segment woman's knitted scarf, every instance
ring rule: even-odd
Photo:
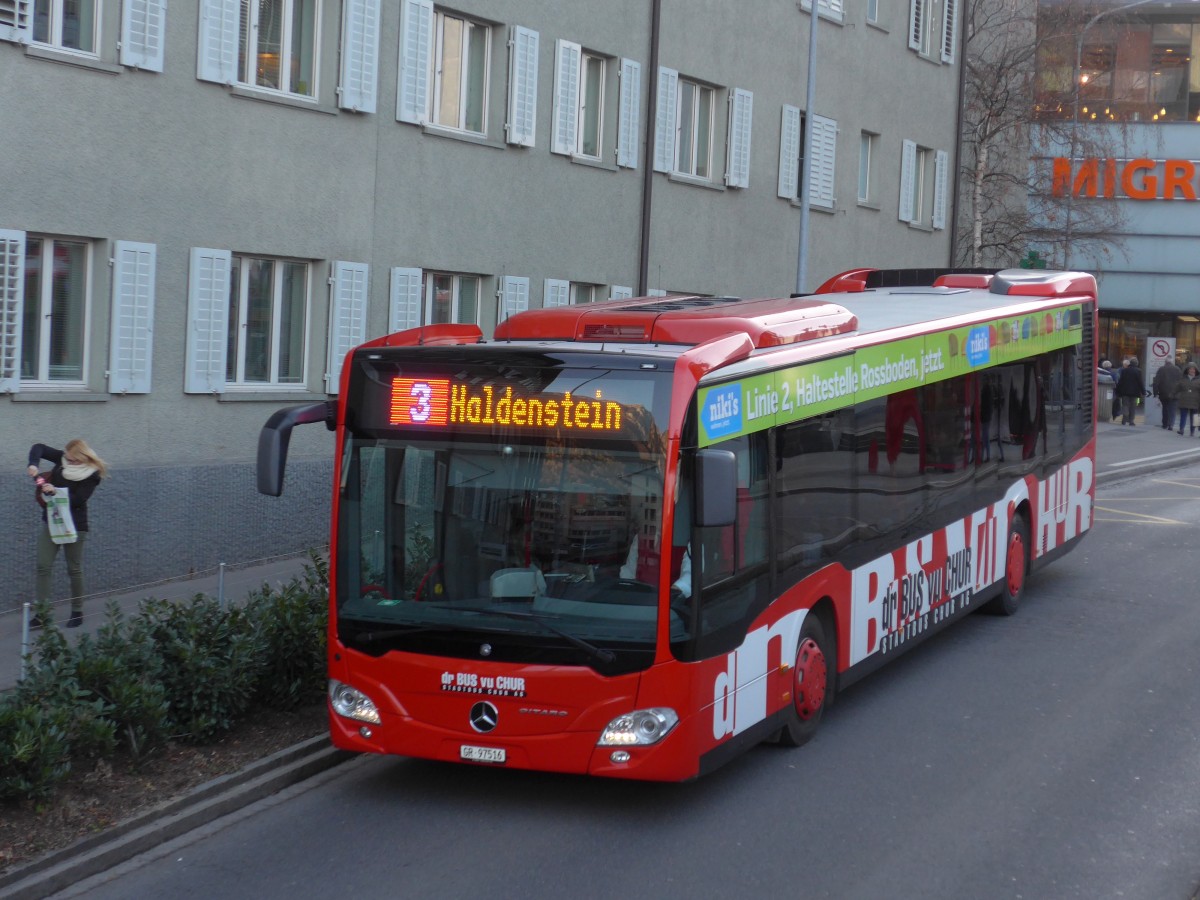
[[[64,462],[62,466],[62,474],[65,479],[71,481],[81,481],[86,479],[98,471],[96,467],[89,464],[70,464]]]

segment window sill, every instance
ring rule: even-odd
[[[907,224],[910,229],[932,234],[934,230],[931,224],[916,222],[908,222]]]
[[[602,159],[572,154],[568,157],[571,163],[587,167],[613,172],[620,171],[616,165],[605,163]]]
[[[810,212],[822,213],[832,215],[838,211],[836,204],[829,206],[819,205],[810,201],[809,208]],[[791,206],[796,209],[802,209],[802,204],[799,199],[789,201]]]
[[[46,46],[30,44],[25,47],[25,56],[115,75],[121,73],[121,67],[103,61],[96,57],[87,56]]]
[[[229,86],[231,95],[238,98],[269,103],[307,111],[331,115],[336,115],[336,111],[321,107],[316,99],[295,97],[280,93],[257,90],[245,85],[235,84]]]
[[[260,391],[245,390],[239,389],[231,390],[227,389],[224,393],[215,395],[218,401],[222,403],[255,402],[271,402],[275,403],[286,402],[322,401],[329,399],[329,395],[313,392],[306,390],[290,391],[275,389],[267,389]]]
[[[20,391],[9,395],[11,402],[102,402],[107,401],[109,395],[77,388],[71,389],[60,389],[41,387],[25,387]]]
[[[726,189],[725,185],[708,180],[675,172],[668,173],[668,180],[672,182],[698,187],[720,192],[724,192]]]
[[[869,28],[876,30],[884,34],[891,34],[890,30],[883,25],[876,21],[867,20],[865,24]]]
[[[881,206],[875,202],[867,200],[858,200],[857,203],[858,208],[870,210],[877,212],[881,210]]]
[[[491,140],[487,136],[466,132],[457,131],[427,123],[420,126],[425,134],[433,136],[496,149],[504,149],[506,145],[502,142]]]

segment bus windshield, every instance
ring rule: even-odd
[[[657,557],[661,534],[664,445],[653,408],[670,386],[665,375],[540,367],[536,371],[506,366],[432,367],[426,361],[416,376],[399,361],[365,366],[364,409],[387,398],[388,422],[367,418],[345,438],[338,513],[337,584],[339,634],[371,653],[397,647],[416,652],[478,656],[481,639],[495,644],[498,659],[592,663],[622,651],[653,652],[658,614]],[[530,409],[540,401],[543,415],[568,396],[576,407],[595,400],[617,404],[606,421],[614,427],[563,426],[564,409],[556,426],[533,427]],[[525,411],[519,423],[496,421],[499,399]],[[446,417],[447,427],[425,425],[410,413],[415,402],[426,420]],[[456,421],[473,398],[481,399],[473,421]],[[459,408],[442,410],[439,403],[457,403]]]

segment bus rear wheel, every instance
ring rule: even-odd
[[[798,641],[793,672],[792,703],[785,713],[785,724],[780,735],[780,741],[784,746],[799,747],[811,740],[819,727],[829,695],[830,669],[833,659],[821,620],[811,611],[805,618]]]
[[[1000,594],[985,606],[988,612],[998,615],[1011,616],[1017,612],[1023,595],[1029,568],[1029,524],[1022,514],[1014,514],[1010,528],[1006,548],[1005,570],[1003,575]]]

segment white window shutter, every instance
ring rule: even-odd
[[[560,39],[557,43],[553,119],[553,131],[551,152],[569,155],[574,153],[577,147],[577,137],[579,110],[580,66],[582,52],[581,45]]]
[[[620,72],[620,87],[618,117],[617,150],[617,166],[637,169],[639,162],[640,99],[641,89],[641,66],[639,62],[622,58]]]
[[[927,0],[910,0],[908,47],[918,52],[922,51],[922,42]]]
[[[0,0],[0,40],[22,43],[29,43],[31,37],[32,23],[32,0]]]
[[[941,54],[940,58],[943,63],[951,64],[955,61],[957,41],[958,15],[958,0],[945,0],[942,33]]]
[[[624,286],[612,285],[610,291],[610,299],[628,299],[633,297],[633,288],[629,286]]]
[[[25,232],[0,229],[0,392],[18,393],[20,386],[20,376],[23,316],[23,292],[25,277]]]
[[[199,45],[197,58],[198,68],[197,75],[199,79],[230,85],[237,80],[237,69],[240,23],[240,0],[200,0],[200,22]]]
[[[662,289],[651,289],[647,291],[647,297],[663,297],[667,296],[667,291]]]
[[[653,167],[655,171],[670,173],[673,169],[675,152],[677,94],[678,88],[678,71],[660,66],[658,76],[656,116],[655,127],[655,151]]]
[[[326,385],[326,393],[338,394],[340,384],[342,367],[346,354],[365,340],[369,279],[369,264],[338,261],[333,263]]]
[[[932,227],[941,230],[946,228],[946,220],[948,200],[948,182],[949,172],[947,151],[937,150],[935,156],[934,193],[932,217]]]
[[[810,119],[812,160],[810,166],[810,204],[831,209],[835,206],[835,172],[837,129],[836,120],[813,114]]]
[[[569,281],[560,279],[544,279],[543,308],[563,307],[570,305],[570,286]]]
[[[428,100],[430,88],[429,78],[433,43],[434,15],[432,0],[402,0],[399,65],[397,99],[397,120],[421,125],[427,121]]]
[[[389,334],[420,326],[421,322],[422,295],[421,286],[423,269],[407,267],[393,267],[391,271],[389,312]]]
[[[620,98],[617,110],[617,164],[627,169],[637,169],[642,113],[642,63],[635,60],[623,59],[620,63]]]
[[[112,319],[109,368],[109,392],[114,394],[149,393],[151,389],[151,374],[156,266],[156,244],[118,241],[114,245]]]
[[[844,16],[844,5],[842,0],[818,0],[818,13],[820,17],[838,21],[842,21]],[[811,12],[812,0],[801,0],[801,8]]]
[[[737,88],[731,92],[730,109],[729,146],[726,180],[727,186],[743,188],[749,187],[753,94],[749,91]]]
[[[122,6],[120,64],[155,72],[163,72],[166,0],[125,0]]]
[[[363,113],[376,113],[381,0],[344,0],[343,15],[339,107]]]
[[[782,111],[778,185],[778,196],[791,200],[797,199],[799,181],[801,113],[797,107],[784,105]]]
[[[501,307],[500,321],[506,320],[512,315],[529,309],[529,289],[530,281],[528,277],[504,276],[500,279]]]
[[[510,144],[527,147],[535,147],[539,32],[519,26],[514,26],[510,46],[509,121],[507,127],[507,139]]]
[[[202,248],[192,248],[190,254],[188,293],[188,315],[186,329],[186,366],[184,391],[188,393],[223,393],[225,388],[230,292],[231,252],[227,250]]]
[[[916,143],[910,140],[903,140],[902,147],[902,152],[899,205],[899,220],[912,223],[915,215],[915,185]]]

